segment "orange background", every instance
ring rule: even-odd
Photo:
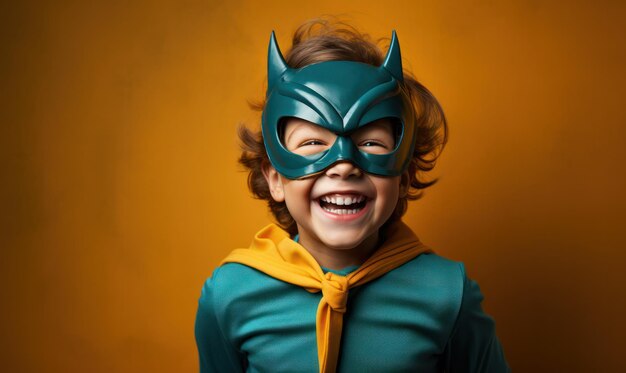
[[[405,64],[440,100],[450,120],[451,138],[434,174],[442,179],[411,207],[405,219],[439,254],[464,262],[483,290],[486,310],[493,315],[510,365],[517,372],[574,372],[623,370],[625,295],[625,178],[626,94],[624,32],[625,7],[616,2],[526,1],[507,2],[391,1],[231,2],[174,1],[117,1],[5,2],[1,5],[0,60],[2,238],[0,363],[4,372],[192,372],[198,370],[193,328],[197,300],[204,280],[229,249],[245,246],[269,218],[263,203],[249,198],[245,175],[237,165],[236,125],[241,121],[258,125],[258,115],[247,108],[246,99],[258,99],[263,92],[267,40],[273,28],[284,50],[289,47],[290,35],[301,21],[326,13],[343,14],[376,38],[398,32]]]

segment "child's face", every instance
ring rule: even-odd
[[[297,224],[301,243],[308,249],[314,245],[337,250],[357,249],[361,246],[371,246],[376,244],[380,227],[388,220],[395,208],[400,195],[400,176],[392,177],[375,176],[364,172],[351,163],[340,161],[322,172],[303,179],[290,180],[277,173],[273,166],[268,169],[266,175],[273,198],[277,201],[285,201],[288,209]],[[289,151],[302,155],[308,155],[317,153],[327,149],[335,142],[336,134],[305,120],[294,118],[287,121],[283,136],[283,143]],[[392,125],[389,120],[383,119],[371,123],[354,132],[351,137],[355,145],[362,151],[378,154],[390,153],[394,148],[395,143]]]

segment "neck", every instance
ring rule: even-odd
[[[349,266],[360,265],[364,263],[373,253],[377,249],[380,236],[378,232],[370,236],[354,247],[330,247],[318,239],[310,236],[300,230],[299,242],[314,258],[321,267],[333,270],[340,270]]]

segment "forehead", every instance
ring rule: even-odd
[[[384,83],[391,81],[391,77],[384,69],[360,62],[342,61],[329,61],[306,66],[301,69],[287,71],[282,78],[284,82],[297,84],[309,88],[330,103],[341,116],[345,116],[353,105],[370,90]]]
[[[313,127],[322,129],[327,130],[319,124],[303,119],[296,117],[288,117],[284,119],[284,127],[285,129],[289,128],[294,129],[300,127]],[[394,123],[393,118],[381,118],[366,124],[362,127],[392,127]]]

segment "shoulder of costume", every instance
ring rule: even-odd
[[[407,267],[405,270],[425,276],[432,280],[432,282],[440,284],[447,284],[450,286],[457,286],[462,289],[465,278],[465,273],[463,264],[460,262],[454,261],[441,256],[434,252],[425,252],[401,267]]]
[[[447,272],[458,273],[459,275],[463,273],[459,267],[462,267],[462,263],[447,258],[440,255],[435,252],[427,252],[415,258],[423,262],[420,264],[428,268],[435,270]]]
[[[258,281],[263,278],[272,278],[260,271],[244,264],[233,262],[228,262],[222,264],[214,270],[211,279],[214,287],[231,289],[245,285],[249,285]]]
[[[231,305],[242,299],[257,299],[259,294],[270,293],[277,289],[282,290],[286,287],[291,286],[264,273],[246,265],[238,263],[224,263],[215,269],[205,285],[209,287],[214,301],[214,306],[217,312],[222,312],[227,309]]]

